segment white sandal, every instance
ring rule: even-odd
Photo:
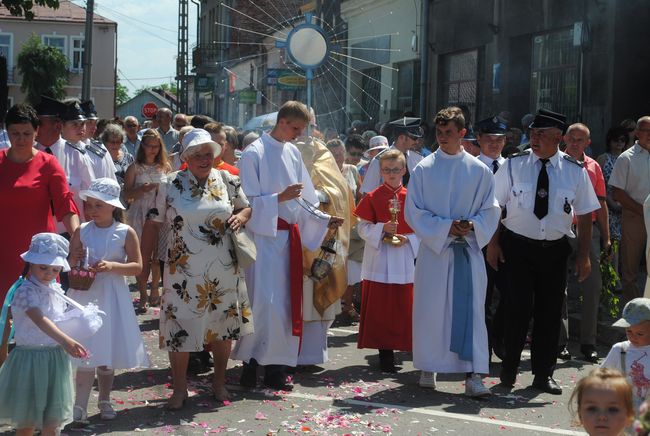
[[[73,424],[76,426],[84,426],[89,424],[89,422],[87,418],[87,411],[82,408],[81,406],[75,405],[74,404],[73,411]]]
[[[100,412],[100,419],[105,420],[112,420],[117,417],[117,413],[114,409],[110,401],[106,400],[99,400],[98,403],[98,408]]]

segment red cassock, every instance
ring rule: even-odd
[[[385,283],[367,280],[362,280],[362,289],[361,318],[358,339],[358,348],[387,349],[406,351],[412,351],[412,319],[413,287],[412,283],[403,284]],[[403,186],[396,190],[383,184],[365,196],[360,202],[355,211],[355,216],[372,223],[383,223],[391,221],[391,215],[389,211],[389,201],[397,196],[400,204],[400,211],[398,215],[398,233],[405,235],[414,233],[406,222],[403,211],[407,191]],[[386,255],[390,257],[390,251],[393,247],[386,246]]]
[[[55,157],[43,152],[39,152],[27,163],[17,163],[10,161],[7,156],[8,149],[0,150],[0,202],[2,206],[0,216],[0,242],[2,246],[0,253],[0,304],[2,303],[9,288],[22,272],[24,264],[19,255],[28,249],[32,236],[41,232],[55,232],[55,224],[52,214],[53,210],[57,219],[61,220],[69,213],[79,214],[73,199],[73,195],[69,190],[65,174]]]

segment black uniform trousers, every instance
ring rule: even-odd
[[[553,375],[557,358],[557,348],[567,276],[567,262],[571,249],[566,237],[553,241],[535,241],[504,229],[502,247],[505,259],[506,275],[505,330],[504,334],[505,352],[502,370],[514,373],[519,367],[521,354],[524,347],[531,316],[534,320],[531,349],[532,371],[536,376],[545,377]]]
[[[488,336],[488,342],[490,351],[491,349],[503,350],[503,338],[505,326],[504,324],[505,298],[505,265],[499,261],[499,270],[494,270],[487,261],[486,247],[483,252],[485,259],[487,278],[487,285],[485,307],[485,319]],[[498,305],[494,303],[495,293],[495,289],[498,296]]]

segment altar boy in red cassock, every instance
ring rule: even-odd
[[[405,221],[403,211],[407,191],[401,183],[407,170],[404,155],[398,150],[389,150],[378,156],[384,183],[363,197],[354,213],[361,220],[357,225],[359,235],[366,241],[362,266],[362,294],[361,317],[358,340],[358,348],[373,348],[379,350],[380,369],[385,372],[396,372],[393,350],[412,351],[412,313],[414,270],[414,260],[419,247],[419,240]],[[392,222],[391,210],[397,204],[397,223]]]

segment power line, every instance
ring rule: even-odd
[[[175,35],[177,34],[177,32],[164,27],[149,23],[149,22],[132,17],[124,14],[120,12],[106,6],[101,3],[97,5],[101,8],[111,12],[117,15],[151,27],[171,33]]]

